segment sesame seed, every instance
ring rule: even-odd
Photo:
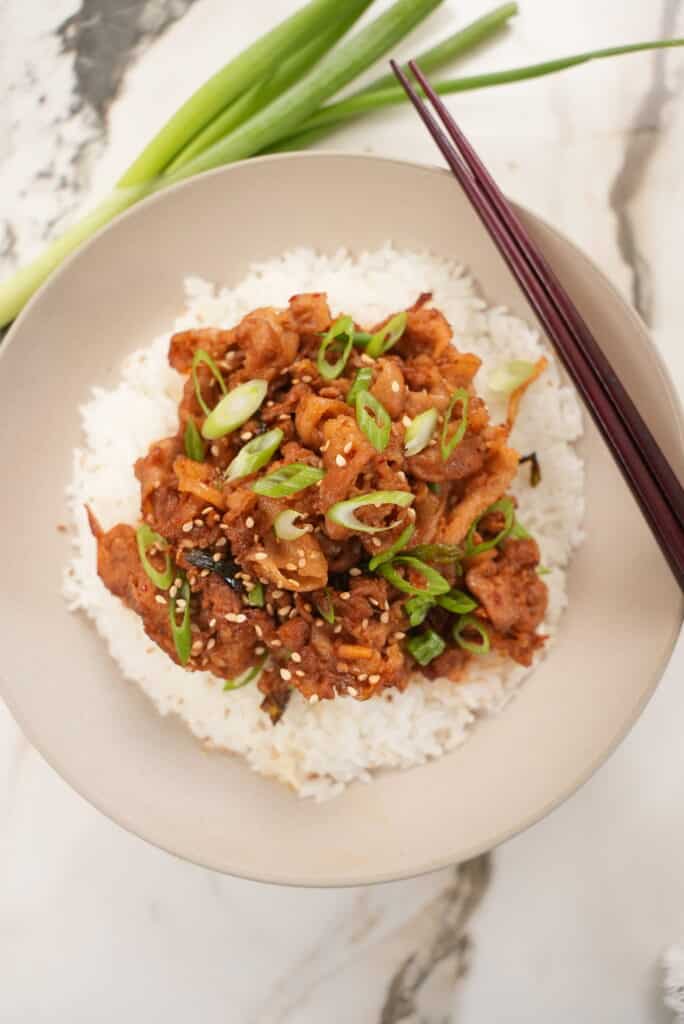
[[[368,628],[369,624],[369,619],[365,617],[362,621],[362,627],[364,630]]]
[[[216,542],[216,546],[219,547],[223,547],[227,545],[227,538],[223,537],[220,537]]]
[[[370,596],[369,600],[370,604],[376,607],[380,607],[379,603],[376,598]]]
[[[206,647],[207,650],[210,650],[214,648],[216,644],[216,640],[213,637],[208,640]]]
[[[254,629],[257,635],[260,639],[263,638],[263,631],[261,627],[257,624],[254,624]]]
[[[254,436],[252,431],[244,431],[240,436],[241,440],[246,441],[248,441]]]
[[[396,380],[391,383],[391,391],[395,393],[399,393],[400,389],[400,385],[399,384]]]
[[[182,584],[182,580],[180,577],[176,577],[174,581],[174,586],[177,588],[181,588]]]
[[[284,591],[280,589],[277,589],[273,591],[272,596],[274,599],[278,599],[283,596]]]
[[[255,524],[255,520],[250,516],[245,520],[245,524],[248,529],[252,529],[253,528]]]
[[[381,547],[382,543],[380,539],[376,537],[372,538],[371,542],[374,547]]]
[[[374,365],[374,360],[364,352],[360,357],[360,361],[367,365]]]
[[[409,415],[404,415],[401,422],[404,426],[408,428],[410,426],[411,426],[412,421],[410,417],[407,416]]]
[[[312,611],[312,605],[307,602],[303,603],[303,610],[307,613],[311,613]]]
[[[314,624],[318,627],[323,627],[324,623],[322,619],[321,618],[317,618],[314,620]]]
[[[327,451],[330,445],[330,441],[326,440],[319,450],[323,453]]]
[[[302,661],[301,654],[300,655],[297,651],[293,652],[291,657],[294,662],[299,663]]]
[[[343,592],[339,595],[342,600],[349,600],[351,596],[350,592]]]
[[[209,505],[202,509],[202,513],[200,513],[204,516],[213,511],[213,506]]]
[[[266,407],[268,408],[272,408],[275,404],[273,400],[268,400],[266,403]]]
[[[213,630],[216,626],[217,622],[216,618],[212,618],[209,622],[209,628]]]
[[[298,587],[299,585],[299,581],[295,579],[290,578],[286,578],[286,581],[293,587]]]
[[[358,696],[358,690],[357,690],[353,687],[348,687],[347,692],[348,692],[350,696],[354,697]]]
[[[300,678],[304,678],[305,676],[305,672],[300,669],[296,670],[295,671],[295,675]]]
[[[302,558],[298,560],[298,565],[300,569],[302,569],[306,567],[306,558]]]
[[[289,414],[285,413],[280,413],[277,420],[281,421],[289,419]]]
[[[407,517],[412,520],[415,520],[416,516],[416,512],[413,508],[409,508],[408,510],[407,508]]]
[[[200,572],[200,578],[204,578],[208,577],[210,573],[210,569],[205,569]]]
[[[185,599],[178,599],[176,602],[176,609],[179,611],[184,611],[186,606],[186,602]]]
[[[173,599],[177,598],[176,597],[178,592],[178,588],[174,585],[170,588],[169,592],[169,596]]]
[[[357,676],[358,680],[362,682],[367,680],[369,674],[365,673],[361,673]]]
[[[197,639],[193,644],[191,649],[194,654],[198,653],[202,650],[203,644],[202,640]]]
[[[347,462],[344,456],[340,454],[338,454],[335,459],[336,465],[340,467],[343,467],[347,465]]]
[[[192,521],[188,521],[183,524],[181,528],[183,533],[188,533],[193,529],[193,525]]]
[[[354,567],[349,570],[349,575],[352,576],[358,576],[362,575],[362,571],[358,568]]]
[[[202,519],[198,518],[194,519],[194,524],[199,527],[205,526],[204,525],[204,523]]]
[[[289,617],[291,619],[293,619],[298,613],[297,608],[293,607],[290,612]]]
[[[229,529],[229,525],[225,523],[221,523],[219,527],[219,529],[223,531],[227,531]]]
[[[306,374],[307,375],[303,375],[301,379],[303,383],[311,383],[312,379],[313,379],[310,375]]]
[[[369,675],[369,679],[368,681],[372,684],[374,684],[380,681],[380,676],[379,674]]]
[[[167,602],[165,597],[159,594],[155,595],[155,600],[158,604],[165,605]]]
[[[297,570],[297,566],[295,563],[289,562],[285,564],[285,568],[289,571],[295,571]]]
[[[225,616],[226,621],[233,623],[237,621],[237,617],[235,613],[226,613]]]
[[[280,617],[284,617],[288,615],[290,611],[291,606],[289,604],[278,609],[277,613]]]
[[[384,624],[388,624],[389,622],[390,617],[388,612],[384,612],[380,617],[380,621]]]
[[[280,675],[283,680],[287,681],[291,680],[292,676],[291,671],[285,668],[280,668]]]
[[[254,553],[253,558],[254,560],[261,561],[266,560],[268,557],[267,553],[262,551]]]
[[[298,557],[300,558],[305,557],[305,553],[304,549],[300,548],[297,548],[296,551]]]
[[[259,646],[255,647],[255,654],[259,655],[263,655],[265,652],[265,648],[262,646]]]
[[[393,639],[398,641],[403,639],[406,637],[406,633],[401,631],[398,631],[393,634]]]
[[[210,451],[213,456],[215,457],[219,455],[219,450],[220,452],[219,446],[215,444],[212,444]]]
[[[315,704],[319,702],[319,695],[314,693],[309,698],[309,703],[311,704]]]
[[[217,552],[215,552],[212,557],[214,563],[218,563],[221,561],[222,557],[221,553]]]
[[[344,446],[343,451],[346,455],[347,454],[351,451],[353,447],[353,443],[352,441],[348,441]]]
[[[334,626],[333,633],[338,634],[342,632],[342,626],[343,625],[339,624]]]
[[[271,641],[271,646],[276,647],[280,647],[282,646],[282,642],[278,639],[276,638]]]
[[[247,616],[241,613],[236,615],[235,620],[238,623],[243,623],[247,621]]]

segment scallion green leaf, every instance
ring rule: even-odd
[[[414,627],[422,624],[427,616],[430,610],[434,605],[434,600],[431,598],[426,598],[419,595],[414,595],[406,600],[404,604],[404,609],[409,619],[410,626]]]
[[[362,391],[368,390],[372,384],[373,372],[370,367],[362,367],[357,372],[354,380],[346,396],[346,400],[350,405],[354,405],[357,395]]]
[[[252,485],[252,490],[259,495],[276,498],[285,497],[292,495],[308,487],[322,479],[325,474],[323,470],[300,463],[292,463],[275,470]]]
[[[253,607],[263,607],[265,602],[264,585],[258,580],[251,589],[247,593],[247,603]]]
[[[199,366],[203,364],[206,365],[219,385],[224,396],[227,390],[222,374],[215,361],[210,354],[203,349],[200,348],[195,351],[192,361],[192,375],[196,398],[205,415],[208,417],[211,411],[204,400],[202,393],[197,371]]]
[[[441,563],[458,562],[463,556],[463,550],[457,545],[435,543],[431,544],[418,545],[407,553],[424,561]]]
[[[287,509],[278,514],[274,522],[274,531],[277,537],[282,540],[296,540],[307,532],[306,528],[295,526],[295,520],[300,517],[303,513],[294,509]]]
[[[366,344],[366,354],[373,358],[378,358],[392,348],[400,339],[405,331],[408,316],[405,311],[399,313],[393,317],[371,337],[370,341]]]
[[[261,673],[268,657],[268,654],[264,654],[255,665],[236,678],[231,680],[226,681],[223,688],[224,692],[233,691],[244,687],[257,679]]]
[[[409,594],[423,597],[444,594],[450,590],[450,584],[443,576],[430,566],[415,557],[401,555],[394,558],[391,563],[384,563],[378,568],[378,572],[397,589]],[[426,587],[416,587],[397,572],[397,566],[404,566],[415,571],[423,577],[426,583]]]
[[[455,614],[467,614],[477,608],[477,602],[472,599],[469,595],[462,591],[457,589],[452,589],[447,594],[439,595],[436,599],[436,603],[445,609]]]
[[[317,367],[320,374],[327,380],[333,380],[341,375],[345,367],[353,345],[353,319],[349,316],[343,316],[334,322],[323,338],[317,356]],[[336,361],[332,363],[328,361],[327,356],[328,350],[339,350],[341,346],[341,352]]]
[[[174,580],[174,571],[169,552],[169,545],[165,538],[154,531],[146,524],[141,524],[136,531],[136,538],[138,551],[141,563],[147,576],[158,589],[168,590]],[[165,566],[162,572],[156,569],[149,560],[148,552],[153,546],[164,552],[165,560]]]
[[[265,380],[254,379],[241,384],[234,388],[221,399],[217,405],[208,415],[202,427],[202,436],[209,440],[214,440],[229,434],[251,418],[261,405],[267,393],[268,385]]]
[[[391,529],[398,524],[393,523],[386,526],[378,527],[370,526],[358,519],[355,514],[358,509],[369,506],[378,507],[385,505],[395,505],[405,508],[412,504],[415,498],[413,494],[407,491],[372,491],[354,498],[341,501],[334,504],[327,510],[326,515],[331,521],[350,530],[373,534]]]
[[[497,546],[509,535],[513,527],[515,507],[511,498],[505,497],[492,505],[476,518],[471,525],[465,540],[464,551],[466,557],[471,557],[489,550]],[[498,512],[504,513],[504,526],[495,537],[489,539],[476,544],[474,542],[474,535],[481,520],[490,514]]]
[[[378,452],[384,451],[390,440],[392,421],[387,411],[377,398],[369,390],[360,390],[357,394],[355,399],[356,417],[359,427]]]
[[[284,435],[282,430],[276,428],[257,436],[245,444],[228,466],[225,475],[226,481],[233,481],[254,473],[268,464],[282,442]]]
[[[424,667],[445,651],[446,645],[441,636],[432,629],[426,629],[422,633],[413,635],[408,638],[406,644],[406,648],[417,663]]]
[[[360,347],[365,347],[370,341],[373,336],[371,333],[367,332],[359,331],[355,331],[353,340],[355,346]]]
[[[404,451],[407,456],[417,455],[426,448],[432,438],[439,414],[436,409],[432,408],[417,415],[406,429],[404,437]]]
[[[446,412],[441,434],[441,452],[443,461],[447,461],[454,450],[463,439],[467,429],[469,401],[470,397],[468,391],[463,388],[458,388],[453,394]],[[461,402],[461,413],[455,429],[449,437],[448,432],[454,408],[457,402]]]
[[[187,422],[184,434],[184,448],[187,456],[194,461],[203,462],[206,455],[206,446],[197,427],[194,419],[190,417]]]
[[[402,532],[392,545],[369,560],[369,570],[374,571],[380,565],[387,561],[389,561],[399,552],[403,550],[415,531],[415,525],[411,522]]]
[[[508,536],[513,539],[531,539],[532,536],[520,522],[515,517]]]
[[[489,652],[491,646],[489,633],[485,626],[473,615],[467,614],[462,616],[454,626],[452,633],[454,640],[461,648],[475,654],[483,655]],[[474,631],[478,633],[480,637],[479,643],[469,640],[464,635],[466,630]]]
[[[496,367],[488,376],[487,382],[491,390],[509,395],[528,381],[535,371],[535,364],[525,360],[510,360]]]
[[[336,618],[332,600],[332,595],[329,588],[325,588],[325,593],[327,602],[327,606],[320,604],[316,605],[317,610],[321,616],[328,624],[333,625]]]
[[[185,666],[190,659],[192,640],[190,617],[190,589],[187,579],[182,579],[180,594],[170,599],[169,606],[169,618],[172,635],[177,655],[181,665]],[[177,619],[177,602],[183,599],[182,618],[179,626]]]

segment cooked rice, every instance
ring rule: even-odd
[[[188,673],[176,665],[145,636],[140,618],[106,590],[96,573],[96,548],[82,508],[88,502],[106,530],[119,521],[135,523],[139,515],[139,488],[132,466],[154,440],[175,433],[182,379],[167,363],[168,334],[127,358],[119,385],[110,391],[97,388],[81,412],[86,446],[76,451],[69,500],[75,524],[73,573],[65,576],[64,592],[72,610],[82,609],[94,622],[125,677],[139,685],[163,716],[175,711],[198,738],[212,746],[244,755],[251,768],[289,784],[301,795],[323,800],[341,792],[351,780],[370,781],[374,772],[383,768],[407,768],[439,756],[461,744],[478,716],[500,711],[530,670],[492,655],[472,661],[467,683],[418,680],[401,693],[388,691],[366,702],[340,698],[311,705],[295,691],[282,720],[275,728],[259,707],[261,696],[255,685],[225,694],[222,681],[207,673]],[[355,258],[345,251],[326,256],[304,248],[252,267],[246,278],[234,289],[219,289],[194,277],[186,282],[187,306],[174,329],[206,325],[230,327],[256,306],[286,304],[292,293],[326,290],[333,314],[344,311],[366,325],[414,302],[419,292],[432,291],[435,304],[452,324],[458,348],[476,353],[484,360],[475,382],[495,421],[504,419],[506,398],[487,389],[488,372],[510,358],[534,360],[546,353],[551,366],[525,396],[511,442],[522,454],[536,450],[543,476],[536,489],[529,485],[529,467],[523,465],[512,489],[519,501],[519,518],[539,542],[549,593],[549,608],[543,630],[553,637],[566,601],[566,566],[573,548],[580,542],[583,511],[583,465],[572,446],[583,430],[576,393],[561,381],[556,362],[537,332],[502,308],[488,308],[461,266],[425,253],[400,252],[389,246]]]

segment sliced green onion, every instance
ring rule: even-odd
[[[370,332],[355,331],[353,341],[355,346],[361,347],[365,347],[370,341],[373,336]]]
[[[535,373],[535,364],[525,360],[511,360],[500,365],[490,372],[487,382],[491,390],[509,395],[524,384]]]
[[[406,553],[415,557],[428,562],[446,563],[451,562],[458,562],[463,556],[463,551],[458,545],[438,544],[426,544],[417,546]]]
[[[366,524],[357,518],[355,514],[357,509],[370,506],[379,507],[383,505],[395,505],[406,508],[414,501],[415,497],[412,493],[405,491],[373,491],[360,496],[335,503],[327,510],[326,515],[331,521],[348,529],[372,534],[392,529],[396,523],[381,527],[374,527]]]
[[[478,603],[462,590],[454,589],[447,594],[441,595],[436,598],[436,603],[447,610],[455,614],[466,614],[476,609]]]
[[[369,562],[369,570],[374,571],[380,565],[387,561],[389,561],[399,552],[403,550],[415,531],[415,525],[410,523],[391,546],[374,556]]]
[[[413,635],[407,640],[406,645],[407,649],[416,662],[422,666],[427,665],[438,656],[444,652],[446,645],[444,641],[438,633],[431,629],[427,629],[421,633]]]
[[[552,570],[545,566],[539,565],[536,571],[539,576],[543,576],[546,575],[551,574]]]
[[[350,405],[354,405],[357,395],[362,391],[368,390],[371,385],[373,377],[373,370],[369,367],[364,367],[358,370],[354,380],[346,396],[346,400]]]
[[[297,510],[291,509],[286,509],[277,516],[273,524],[275,533],[278,538],[282,540],[295,540],[307,533],[307,529],[295,526],[295,520],[304,514]]]
[[[247,603],[253,607],[263,607],[265,602],[264,587],[261,582],[257,582],[247,594]]]
[[[271,473],[259,480],[252,486],[252,490],[259,495],[276,498],[290,496],[308,487],[322,479],[325,475],[323,470],[300,463],[291,463]]]
[[[532,536],[518,520],[515,517],[508,536],[514,539],[531,539]]]
[[[180,594],[171,599],[169,605],[169,616],[172,635],[175,647],[180,662],[184,667],[190,659],[192,640],[190,624],[190,589],[187,579],[183,579],[180,590]],[[177,602],[181,597],[184,602],[183,614],[180,626],[177,621]]]
[[[268,658],[268,654],[264,654],[256,664],[236,678],[231,680],[226,681],[223,688],[224,692],[236,690],[242,688],[252,682],[259,677]]]
[[[232,432],[248,420],[258,410],[267,394],[268,386],[266,380],[254,379],[239,385],[233,389],[221,399],[217,405],[208,415],[202,427],[202,434],[206,439],[213,440],[220,438]]]
[[[192,362],[192,376],[194,385],[195,393],[198,402],[206,417],[210,415],[210,410],[203,398],[197,372],[198,367],[202,364],[206,365],[219,385],[222,392],[225,395],[227,391],[226,385],[220,370],[215,361],[209,353],[200,348],[195,351]]]
[[[229,465],[224,478],[228,481],[236,480],[256,472],[268,464],[283,440],[284,434],[282,430],[276,428],[263,434],[259,435],[244,445]]]
[[[317,367],[321,376],[328,380],[333,380],[341,375],[345,367],[353,345],[353,319],[349,316],[343,316],[334,322],[323,338],[317,356]],[[327,358],[327,353],[329,348],[339,349],[341,345],[341,353],[335,362],[330,363]]]
[[[187,456],[191,459],[198,462],[203,462],[206,455],[206,446],[204,442],[193,418],[189,418],[187,422],[184,434],[184,448]]]
[[[156,587],[162,590],[168,590],[174,580],[174,570],[168,550],[169,546],[167,541],[162,536],[155,532],[146,524],[142,524],[136,531],[136,538],[138,551],[141,563],[146,574]],[[165,567],[162,573],[152,565],[147,556],[147,551],[155,545],[165,552]]]
[[[470,397],[468,391],[463,388],[458,388],[453,394],[446,413],[441,434],[441,452],[443,461],[447,461],[453,451],[463,439],[467,429],[469,401]],[[461,415],[455,430],[450,438],[447,435],[454,407],[457,402],[461,402]]]
[[[406,328],[408,314],[404,311],[394,316],[381,328],[372,336],[366,347],[366,354],[374,358],[378,358],[392,348],[401,338]]]
[[[433,599],[421,597],[420,595],[414,595],[406,600],[404,604],[404,609],[409,619],[410,626],[414,627],[422,624],[427,616],[430,610],[434,605]]]
[[[438,418],[438,413],[436,409],[432,408],[421,413],[415,417],[407,428],[404,439],[404,449],[407,456],[413,456],[423,451],[428,444],[433,434]]]
[[[397,589],[409,594],[423,597],[444,594],[450,590],[450,584],[444,577],[431,567],[418,559],[410,556],[398,556],[390,563],[384,563],[379,567],[378,572]],[[420,574],[426,581],[426,587],[416,587],[401,576],[395,567],[399,565],[412,569]]]
[[[483,655],[489,652],[490,648],[490,639],[489,632],[479,620],[473,615],[467,614],[461,616],[458,622],[454,625],[452,634],[455,641],[460,647],[474,654]],[[480,635],[481,641],[478,643],[468,640],[463,634],[466,629],[474,630]]]
[[[320,604],[317,604],[316,607],[320,615],[328,624],[333,625],[335,622],[335,613],[333,605],[331,592],[329,588],[325,588],[325,593],[328,603],[327,609]]]
[[[370,391],[362,390],[357,393],[355,402],[356,416],[359,427],[377,451],[383,452],[389,442],[392,422],[388,413],[384,407]]]
[[[513,502],[510,498],[506,497],[494,503],[473,521],[467,535],[465,543],[465,557],[471,557],[489,550],[501,543],[510,533],[514,524],[514,507]],[[503,512],[505,519],[504,526],[495,537],[477,544],[474,543],[474,535],[481,520],[490,513]]]
[[[433,494],[440,495],[440,484],[433,481],[427,483],[428,488]]]

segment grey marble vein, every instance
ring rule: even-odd
[[[416,919],[410,921],[405,928],[423,936],[421,943],[401,964],[389,983],[380,1018],[380,1024],[447,1024],[452,1018],[449,1008],[444,1006],[443,1000],[432,998],[430,983],[441,966],[448,965],[453,993],[453,983],[467,973],[470,944],[467,929],[471,917],[483,897],[491,878],[491,855],[483,855],[454,868],[453,882],[419,912]]]
[[[617,242],[621,255],[631,272],[632,303],[648,325],[653,321],[653,296],[652,273],[648,259],[640,246],[632,205],[644,186],[652,160],[663,138],[662,129],[666,107],[675,93],[668,85],[666,75],[668,50],[657,50],[653,56],[651,83],[632,121],[622,163],[610,189],[610,203],[617,220]],[[683,6],[682,0],[664,0],[659,35],[668,38],[676,34],[677,20]]]

